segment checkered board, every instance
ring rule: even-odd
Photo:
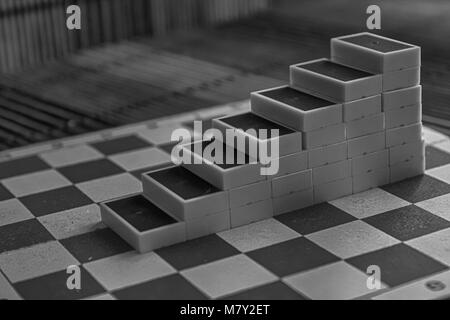
[[[405,298],[438,299],[450,296],[450,139],[427,128],[424,133],[427,144],[427,170],[426,175],[305,209],[281,215],[271,219],[140,255],[101,222],[98,202],[141,191],[140,174],[157,167],[164,167],[170,163],[170,134],[174,127],[190,126],[195,118],[208,119],[249,107],[246,102],[197,112],[11,151],[0,156],[0,299],[215,299],[220,298],[243,299],[388,299]],[[69,265],[81,265],[81,290],[69,290],[66,285]],[[368,289],[366,269],[373,265],[380,266],[382,288]]]

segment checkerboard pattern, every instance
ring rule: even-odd
[[[194,119],[208,120],[232,111],[248,109],[248,103],[243,103],[114,130],[0,154],[0,299],[357,299],[383,296],[399,298],[402,294],[422,298],[441,298],[450,294],[449,287],[438,292],[426,289],[426,283],[434,279],[450,279],[450,139],[425,127],[424,134],[427,145],[427,170],[426,175],[279,216],[235,229],[179,244],[142,255],[137,253],[123,240],[101,223],[99,202],[141,191],[139,173],[170,165],[168,128],[183,125]],[[68,275],[66,270],[69,265],[79,265],[81,269],[81,290],[69,290],[66,285]],[[366,269],[372,265],[380,266],[382,287],[378,290],[368,289]]]

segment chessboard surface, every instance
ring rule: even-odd
[[[204,129],[208,128],[210,119],[239,110],[248,110],[248,103],[244,102],[77,137],[0,153],[0,299],[309,299],[363,299],[381,296],[387,298],[444,298],[450,295],[450,138],[426,128],[423,133],[427,144],[427,170],[425,175],[280,216],[224,232],[139,255],[124,241],[101,223],[98,203],[122,196],[141,192],[140,173],[170,165],[170,132],[181,125],[191,129],[193,119],[205,119]],[[81,268],[81,290],[68,290],[66,283],[68,276],[66,268],[78,264]],[[366,270],[371,265],[380,266],[382,286],[380,290],[368,289]],[[435,286],[429,285],[431,280],[442,282],[448,286]]]

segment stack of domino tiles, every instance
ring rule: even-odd
[[[275,215],[309,206],[315,203],[319,203],[351,193],[351,185],[350,165],[347,154],[347,145],[343,120],[342,104],[333,102],[287,86],[283,86],[251,93],[251,109],[253,113],[284,125],[300,133],[302,137],[302,151],[294,155],[286,155],[280,159],[280,169],[277,175],[271,178]],[[296,167],[292,166],[288,159],[297,157]]]
[[[217,188],[182,166],[174,166],[149,172],[142,174],[143,194],[135,194],[118,199],[107,201],[101,204],[101,213],[103,222],[119,235],[138,251],[142,253],[206,235],[230,229],[230,214],[228,193]]]
[[[281,123],[273,121],[254,112],[246,112],[239,114],[228,116],[213,120],[213,127],[219,130],[224,134],[229,130],[235,133],[239,141],[245,141],[244,147],[235,143],[240,152],[249,153],[247,148],[252,145],[257,146],[258,150],[264,149],[271,152],[273,139],[278,139],[278,159],[272,158],[278,162],[278,172],[272,175],[261,175],[261,170],[258,169],[257,175],[264,180],[265,190],[264,195],[270,207],[258,208],[255,203],[255,212],[246,208],[240,211],[231,213],[231,224],[233,228],[240,225],[297,209],[301,207],[306,207],[313,204],[312,171],[307,169],[307,152],[303,151],[302,133]],[[234,207],[233,192],[249,202],[253,202],[253,193],[240,192],[253,188],[247,179],[245,189],[230,189],[230,207]],[[278,130],[278,137],[274,138],[270,136],[264,137],[258,134],[260,129],[271,130]],[[267,168],[273,166],[273,162],[262,165]],[[257,131],[253,133],[249,131],[253,129]],[[232,221],[238,221],[244,223],[236,223]]]
[[[311,160],[317,158],[327,161],[325,164],[321,161],[309,163],[313,169],[314,191],[315,203],[333,200],[337,198],[366,190],[370,188],[389,183],[388,152],[385,143],[385,119],[381,106],[382,78],[380,74],[374,74],[340,64],[328,59],[319,59],[291,66],[291,87],[340,104],[342,108],[341,118],[342,122],[336,125],[316,129],[313,133],[305,132],[305,136],[314,134],[322,145],[312,144],[306,146],[310,153]],[[331,161],[325,158],[328,153],[332,155]],[[330,145],[340,141],[341,145]],[[343,151],[346,145],[348,154]],[[332,134],[335,141],[330,140]]]
[[[389,152],[390,179],[391,183],[422,174],[425,169],[425,146],[422,136],[422,113],[420,77],[421,55],[420,47],[368,33],[361,33],[353,35],[335,38],[331,40],[331,55],[333,61],[353,67],[382,76],[382,108],[385,118],[386,140],[386,147]]]
[[[303,139],[303,148],[307,153],[307,169],[312,170],[313,202],[320,203],[422,174],[424,170],[424,144],[421,137],[422,128],[421,121],[420,54],[419,47],[367,33],[363,33],[331,39],[331,59],[324,58],[297,64],[290,67],[290,85],[252,93],[252,112],[266,118],[301,132]],[[272,184],[274,196],[276,184]]]
[[[267,219],[272,217],[272,210],[271,187],[265,176],[261,175],[260,171],[262,167],[261,163],[244,152],[226,144],[224,141],[218,139],[214,141],[200,141],[183,147],[183,151],[195,160],[188,162],[183,162],[183,166],[218,189],[227,194],[228,198],[229,214],[229,227],[234,228],[257,221]],[[206,150],[214,146],[223,149],[223,159],[217,159],[215,154],[213,159],[208,158]],[[206,232],[202,234],[193,234],[194,237],[205,235]],[[214,232],[222,231],[221,229]]]
[[[145,252],[272,217],[287,212],[292,211],[422,174],[424,170],[424,144],[421,137],[422,128],[421,123],[420,48],[366,33],[332,39],[332,58],[315,60],[290,66],[291,85],[251,93],[251,111],[213,119],[213,128],[222,132],[224,138],[229,128],[236,135],[235,139],[245,141],[243,146],[224,139],[197,141],[180,147],[185,161],[180,165],[148,172],[142,174],[143,192],[101,203],[102,221],[140,252]],[[274,163],[263,163],[262,158],[253,158],[248,146],[253,145],[268,150],[275,141],[279,146],[278,162],[279,168],[276,174],[267,176],[262,174],[261,168],[270,167]],[[207,158],[219,145],[223,151],[223,161],[217,162],[216,153],[212,159]],[[278,137],[260,136],[259,129],[278,130]]]

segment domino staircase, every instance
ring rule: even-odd
[[[221,141],[198,141],[181,149],[194,162],[142,174],[143,193],[101,203],[102,220],[141,253],[269,218],[276,215],[296,210],[423,174],[425,165],[421,118],[420,47],[368,33],[361,33],[331,39],[331,59],[320,59],[290,66],[290,85],[251,93],[251,112],[233,115],[213,120],[213,127],[223,132],[232,128],[243,140],[255,142],[259,147],[279,140],[279,171],[274,175],[261,175],[261,168],[269,166],[251,157],[247,149],[236,149]],[[203,158],[203,151],[211,147],[211,142],[222,146],[224,158],[241,159],[240,163],[222,164]],[[279,137],[264,137],[251,133],[248,129],[278,129]]]

